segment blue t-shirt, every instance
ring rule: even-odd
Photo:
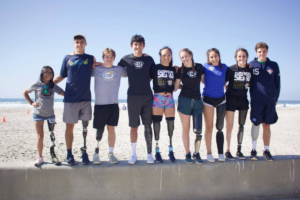
[[[208,65],[210,64],[206,63],[203,65],[205,72],[205,86],[203,90],[203,96],[205,96],[213,98],[220,98],[224,96],[224,88],[227,68],[227,65],[223,64],[222,65],[222,69],[218,66]]]
[[[91,101],[91,97],[90,84],[91,76],[93,61],[93,57],[92,55],[84,54],[75,54],[74,56],[66,55],[63,61],[61,69],[60,76],[64,78],[67,77],[65,92],[64,98],[64,102],[73,103],[87,101]]]

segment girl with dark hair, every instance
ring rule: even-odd
[[[244,126],[246,119],[247,112],[249,108],[249,103],[247,98],[247,94],[253,72],[247,64],[248,53],[246,49],[238,48],[235,53],[236,64],[228,68],[226,75],[226,81],[229,81],[228,86],[226,93],[226,102],[227,100],[226,107],[226,151],[225,156],[229,159],[234,160],[234,159],[230,152],[230,146],[231,134],[233,126],[234,116],[235,110],[239,111],[238,121],[239,125],[239,128],[237,136],[238,143],[236,156],[240,159],[246,159],[241,151],[241,146],[243,138],[244,132]]]
[[[153,81],[153,88],[154,92],[153,101],[152,113],[153,127],[156,143],[156,152],[155,157],[157,162],[163,162],[159,150],[159,144],[158,146],[160,131],[160,123],[162,120],[163,113],[165,116],[168,130],[168,134],[170,139],[169,154],[169,158],[172,163],[176,160],[174,156],[172,143],[172,139],[174,128],[175,105],[173,97],[174,84],[175,78],[175,74],[176,70],[172,65],[172,50],[168,47],[163,47],[159,52],[160,60],[160,64],[151,67],[150,72],[150,76]]]
[[[43,148],[44,129],[43,131],[44,124],[44,120],[47,120],[50,133],[50,137],[53,143],[53,145],[50,149],[50,152],[52,160],[55,164],[60,164],[54,152],[54,135],[53,130],[54,130],[55,118],[53,106],[54,102],[54,92],[55,92],[63,96],[64,92],[60,87],[53,83],[53,79],[54,75],[53,69],[49,66],[44,66],[41,71],[39,80],[28,87],[23,93],[24,97],[29,103],[29,104],[33,106],[33,118],[34,124],[37,134],[37,145],[38,155],[36,158],[35,165],[38,166],[44,162],[42,154]],[[35,101],[32,101],[29,94],[34,91],[35,93]]]
[[[203,163],[199,152],[202,136],[202,105],[200,89],[200,83],[204,76],[204,70],[202,65],[194,62],[193,57],[193,53],[189,49],[185,48],[178,53],[182,62],[181,68],[179,68],[177,74],[176,73],[175,92],[180,86],[181,81],[182,83],[182,88],[178,100],[178,112],[181,120],[182,126],[182,137],[184,146],[186,153],[185,163],[192,163],[189,140],[190,122],[192,115],[193,117],[193,130],[196,135],[194,146],[194,152],[193,157],[198,165]]]
[[[223,153],[224,137],[222,130],[224,125],[224,120],[226,109],[226,100],[224,92],[224,89],[226,73],[228,67],[224,64],[221,63],[220,54],[219,50],[215,48],[207,50],[207,63],[204,64],[205,74],[205,80],[204,82],[205,86],[203,90],[203,110],[206,128],[205,129],[205,139],[207,151],[207,160],[210,162],[215,162],[211,150],[211,142],[213,126],[214,108],[216,108],[216,119],[217,117],[216,126],[217,130],[216,138],[219,157],[219,161],[226,161]]]

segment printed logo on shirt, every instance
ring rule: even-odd
[[[255,122],[256,122],[256,118],[253,118],[252,121]]]
[[[220,76],[222,75],[222,72],[217,70],[215,67],[211,66],[208,68],[208,69],[217,75]]]
[[[245,81],[249,82],[251,77],[251,76],[250,72],[235,72],[234,77],[234,81]]]
[[[88,60],[87,58],[84,62],[84,65],[87,65],[88,64]]]
[[[273,70],[269,67],[267,67],[267,72],[270,74],[274,73],[273,72]]]
[[[70,60],[68,60],[68,64],[71,66],[73,66],[74,63]]]
[[[191,70],[187,72],[187,75],[191,78],[195,78],[197,74],[197,71],[194,71],[194,72]]]
[[[259,75],[259,68],[254,68],[253,71],[254,76],[255,75]]]
[[[116,74],[112,71],[106,71],[101,74],[105,81],[106,80],[113,80],[113,79],[115,75]]]
[[[157,73],[157,78],[169,78],[173,79],[174,78],[174,74],[173,71],[165,70],[158,70]]]
[[[68,60],[69,61],[67,62],[70,66],[74,66],[72,65],[76,66],[78,64],[79,65],[83,64],[82,63],[86,65],[87,63],[88,65],[88,59],[87,59],[84,61],[80,59],[74,61]]]
[[[141,69],[143,67],[144,63],[143,61],[136,61],[134,63],[133,61],[133,65],[137,68],[135,69]]]
[[[172,86],[173,81],[172,80],[168,80],[167,82],[169,86]]]

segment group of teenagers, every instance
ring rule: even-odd
[[[230,143],[235,111],[238,110],[237,158],[245,159],[241,150],[245,124],[249,103],[247,97],[248,88],[250,88],[251,104],[250,118],[252,122],[251,134],[252,138],[252,149],[250,155],[250,160],[257,160],[256,146],[261,123],[263,128],[263,138],[264,148],[263,155],[267,161],[273,161],[269,148],[271,134],[270,125],[276,123],[278,119],[276,107],[280,91],[280,73],[278,64],[267,58],[268,47],[266,43],[260,42],[255,45],[257,57],[248,64],[248,50],[241,48],[237,49],[234,55],[237,63],[230,67],[222,63],[219,49],[213,48],[207,51],[207,64],[194,63],[192,51],[186,48],[180,50],[179,55],[182,63],[180,67],[173,66],[172,51],[168,46],[159,50],[160,63],[156,64],[151,56],[142,52],[145,47],[145,39],[140,35],[134,35],[129,43],[134,53],[124,56],[117,65],[113,65],[116,55],[115,51],[109,48],[104,49],[102,57],[103,62],[97,62],[94,56],[85,53],[86,37],[81,34],[76,34],[73,38],[74,52],[64,57],[59,76],[54,77],[54,70],[49,66],[42,67],[39,80],[28,87],[23,93],[24,97],[34,107],[33,119],[38,138],[37,144],[38,154],[35,161],[36,167],[44,163],[42,155],[44,131],[43,132],[44,120],[47,120],[50,136],[53,143],[50,149],[51,159],[56,165],[60,163],[54,152],[55,142],[54,130],[55,118],[53,106],[54,92],[64,96],[64,103],[63,120],[66,124],[65,136],[67,151],[67,161],[70,166],[76,163],[72,152],[73,134],[74,125],[80,120],[82,121],[83,134],[82,160],[83,164],[89,164],[90,160],[86,150],[86,140],[88,124],[92,117],[90,82],[93,76],[95,81],[95,100],[93,126],[96,131],[96,139],[97,143],[93,157],[93,164],[100,164],[99,151],[99,144],[101,140],[106,126],[108,134],[108,143],[109,149],[108,158],[110,163],[115,164],[118,160],[113,153],[116,137],[115,128],[118,124],[119,117],[118,94],[122,77],[128,77],[128,96],[127,100],[132,154],[128,162],[133,165],[138,160],[136,149],[137,145],[138,129],[141,120],[144,127],[144,133],[147,149],[147,163],[154,163],[152,148],[153,132],[156,143],[155,150],[155,162],[163,162],[159,148],[159,143],[161,124],[164,114],[169,138],[169,160],[173,163],[176,159],[173,151],[172,138],[174,130],[175,108],[173,93],[180,89],[177,109],[182,125],[182,138],[186,154],[185,163],[203,163],[199,151],[202,138],[202,116],[204,116],[205,128],[205,140],[207,151],[207,161],[216,162],[212,155],[211,144],[214,121],[214,113],[216,113],[216,119],[215,126],[217,130],[216,139],[219,161],[235,160],[230,151]],[[191,119],[193,123],[192,129],[195,134],[194,152],[190,152],[190,141],[189,136]],[[57,84],[67,77],[65,92]],[[224,119],[226,119],[225,156],[224,153]],[[35,101],[32,101],[28,93],[35,91]],[[200,83],[205,85],[201,96]],[[150,84],[151,79],[153,83],[153,95]]]

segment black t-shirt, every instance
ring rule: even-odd
[[[201,99],[200,87],[201,77],[204,73],[204,69],[202,65],[203,64],[198,64],[197,62],[195,66],[195,70],[193,73],[192,68],[190,68],[184,67],[183,73],[181,73],[182,68],[179,68],[176,75],[176,79],[181,79],[183,86],[182,88],[179,96],[182,96],[187,97],[193,99]]]
[[[226,81],[229,81],[228,88],[226,92],[226,95],[245,97],[247,97],[247,92],[250,85],[251,78],[253,74],[253,70],[250,69],[248,65],[244,68],[238,67],[237,65],[233,65],[228,68],[226,72]]]
[[[173,93],[174,87],[175,75],[176,71],[174,67],[167,67],[160,64],[159,64],[151,67],[150,72],[150,76],[153,80],[153,89],[155,93],[157,93],[166,92]]]
[[[156,64],[151,56],[146,56],[142,55],[141,57],[136,57],[132,54],[128,55],[124,56],[120,61],[118,65],[126,68],[128,76],[129,84],[129,86],[127,94],[130,95],[145,95],[152,94],[152,91],[150,85],[150,67]]]

